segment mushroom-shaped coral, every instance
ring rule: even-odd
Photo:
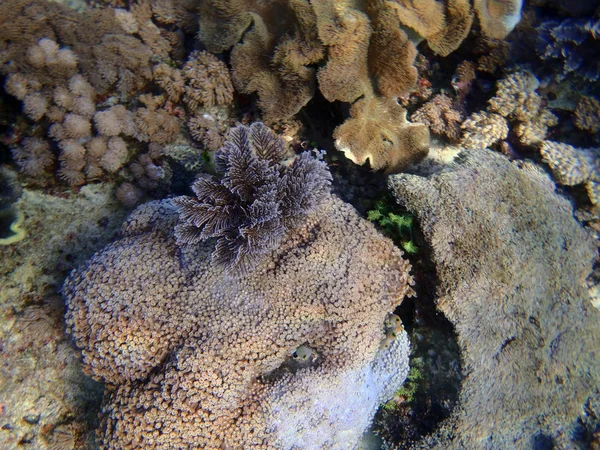
[[[425,125],[418,123],[410,123],[406,118],[406,111],[394,99],[373,97],[359,100],[351,108],[351,118],[334,130],[334,136],[337,148],[344,152],[347,157],[357,164],[362,165],[369,159],[371,167],[375,170],[385,168],[388,173],[398,172],[409,165],[418,162],[428,154],[429,132]]]

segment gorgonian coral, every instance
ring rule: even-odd
[[[261,257],[276,248],[289,230],[301,224],[303,219],[322,199],[329,189],[331,175],[320,153],[314,159],[309,152],[304,152],[287,165],[281,163],[287,152],[284,142],[262,123],[255,123],[248,127],[239,126],[231,130],[229,139],[217,154],[216,169],[223,175],[220,179],[213,177],[201,177],[192,186],[195,197],[183,196],[172,200],[179,209],[179,222],[174,233],[179,245],[194,244],[209,238],[217,238],[217,244],[212,256],[213,262],[224,266],[230,271],[244,273],[258,262]]]

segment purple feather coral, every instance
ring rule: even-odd
[[[229,138],[216,156],[216,167],[223,177],[201,177],[191,186],[196,197],[182,196],[172,200],[179,210],[179,222],[174,232],[179,245],[190,245],[212,237],[218,240],[212,256],[213,263],[224,265],[229,272],[245,273],[257,264],[262,256],[270,252],[278,246],[289,230],[300,225],[307,214],[316,207],[329,191],[331,176],[320,152],[315,159],[307,151],[298,156],[288,165],[281,164],[287,153],[285,143],[261,122],[247,126],[239,126],[231,130]]]

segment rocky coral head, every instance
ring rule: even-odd
[[[308,212],[315,208],[329,190],[331,175],[319,152],[315,158],[307,151],[296,157],[287,165],[281,164],[287,153],[287,148],[283,141],[262,123],[256,123],[248,127],[240,126],[231,130],[229,138],[216,156],[216,166],[221,178],[209,176],[198,178],[192,186],[195,197],[183,196],[173,200],[180,214],[175,233],[178,245],[191,245],[210,238],[217,238],[217,244],[212,256],[213,262],[222,265],[232,272],[246,273],[262,256],[276,248],[289,230],[300,225]]]
[[[82,353],[86,372],[107,383],[98,436],[99,448],[106,449],[342,449],[355,448],[379,405],[391,398],[407,376],[410,350],[407,333],[399,329],[387,347],[380,350],[386,327],[392,327],[390,314],[406,295],[412,295],[410,264],[401,257],[402,252],[347,204],[327,193],[321,202],[281,244],[243,277],[232,277],[210,262],[210,242],[177,247],[173,230],[179,213],[171,200],[144,203],[134,211],[124,225],[121,238],[105,248],[69,276],[63,288],[67,303],[66,324]]]

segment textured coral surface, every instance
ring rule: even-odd
[[[573,219],[571,203],[554,193],[554,185],[549,178],[527,163],[521,166],[487,150],[470,150],[444,171],[430,176],[400,175],[392,177],[391,185],[399,201],[419,217],[426,240],[431,244],[439,280],[437,305],[456,327],[468,375],[463,382],[459,407],[439,434],[427,444],[439,448],[534,448],[542,442],[550,443],[557,448],[574,448],[578,439],[579,417],[588,399],[596,400],[600,369],[598,358],[600,314],[591,304],[585,282],[597,251],[589,234]]]
[[[331,196],[314,213],[248,275],[237,279],[209,263],[210,243],[177,248],[174,241],[175,207],[168,201],[149,203],[135,211],[124,226],[123,238],[110,245],[69,277],[65,285],[68,327],[83,353],[86,372],[110,384],[106,394],[100,438],[103,448],[290,448],[295,445],[305,448],[353,448],[371,419],[377,405],[401,385],[408,370],[408,344],[403,331],[394,345],[378,354],[384,336],[384,320],[411,290],[410,267],[390,241],[378,235],[371,224],[357,216],[350,206]],[[314,355],[306,366],[298,365],[291,355],[303,344]],[[341,401],[350,386],[355,400]]]

